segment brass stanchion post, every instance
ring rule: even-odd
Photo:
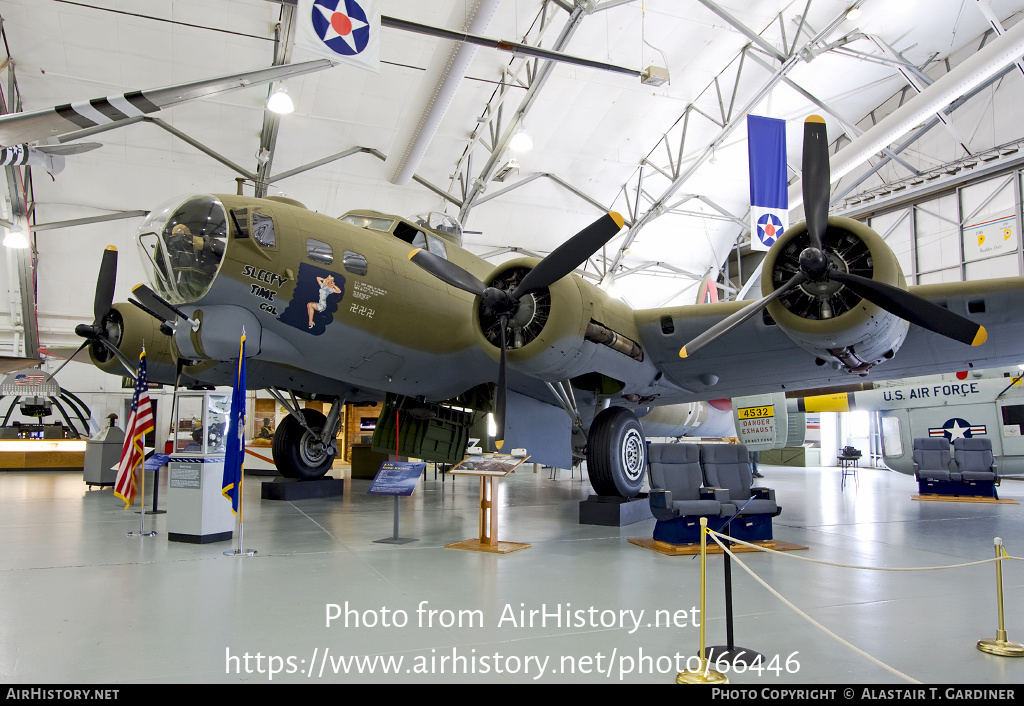
[[[998,626],[996,639],[987,638],[978,641],[977,648],[984,652],[998,656],[1019,657],[1024,657],[1024,645],[1008,640],[1005,628],[1002,577],[1002,567],[1003,547],[1001,538],[997,537],[994,539],[996,559]]]
[[[726,674],[710,669],[705,652],[706,594],[706,563],[707,521],[706,517],[700,517],[700,524],[700,616],[699,639],[699,652],[700,664],[698,670],[687,670],[678,674],[676,680],[677,684],[720,684],[729,683]]]

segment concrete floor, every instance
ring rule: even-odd
[[[197,545],[166,541],[167,514],[149,517],[156,538],[127,538],[140,522],[106,489],[88,490],[76,473],[0,473],[0,681],[7,683],[203,683],[248,682],[671,683],[698,651],[699,559],[658,555],[627,540],[652,537],[653,519],[615,529],[578,524],[578,502],[590,493],[587,482],[525,466],[500,484],[501,522],[499,539],[531,543],[531,548],[502,556],[443,548],[478,534],[476,479],[422,480],[413,496],[401,500],[401,536],[419,540],[402,546],[374,543],[393,534],[393,499],[365,494],[370,481],[347,480],[345,497],[288,502],[260,500],[260,477],[246,477],[245,546],[258,550],[253,558],[225,557],[233,543]],[[858,483],[841,491],[838,469],[763,467],[763,484],[774,488],[784,513],[775,520],[775,538],[809,547],[786,555],[742,554],[738,557],[784,597],[839,636],[917,681],[948,684],[1024,683],[1024,661],[978,652],[975,642],[996,634],[995,565],[926,572],[883,572],[831,567],[794,560],[793,555],[864,567],[933,567],[993,558],[993,537],[1002,537],[1011,556],[1024,556],[1024,512],[1021,505],[918,502],[913,477],[861,468]],[[907,683],[810,625],[734,564],[735,642],[768,656],[762,673],[728,674],[734,685]],[[1003,563],[1008,638],[1024,641],[1024,565]],[[707,644],[725,643],[722,556],[712,556],[708,568]],[[1024,498],[1024,484],[1006,479],[999,493],[1005,498]],[[336,604],[341,615],[328,625],[327,616]]]

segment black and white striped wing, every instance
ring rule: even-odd
[[[296,64],[289,64],[162,88],[136,91],[34,111],[0,116],[0,145],[10,146],[58,136],[83,129],[122,121],[156,112],[163,108],[194,100],[318,71],[334,66],[328,58]]]

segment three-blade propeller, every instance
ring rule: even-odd
[[[506,401],[506,377],[507,323],[516,312],[523,297],[548,287],[577,268],[596,252],[621,230],[625,222],[618,213],[612,212],[601,217],[554,250],[531,270],[512,291],[489,286],[461,267],[426,250],[417,249],[408,256],[412,262],[447,284],[481,298],[484,307],[498,316],[500,323],[500,354],[497,387],[495,394],[494,415],[497,428],[496,447],[501,450],[504,440]]]
[[[135,370],[130,360],[110,340],[106,325],[106,319],[113,306],[113,301],[117,267],[117,251],[115,246],[108,246],[104,251],[98,276],[94,300],[94,320],[92,324],[79,324],[74,333],[86,339],[77,351],[80,351],[90,344],[97,344],[105,348],[121,362],[131,377],[135,376]],[[69,357],[52,375],[56,375],[75,355]]]
[[[837,282],[847,287],[854,293],[895,316],[939,334],[973,346],[981,345],[988,338],[983,326],[900,288],[840,270],[828,258],[823,243],[828,224],[830,177],[827,136],[824,120],[819,116],[811,116],[805,121],[802,186],[809,244],[799,255],[799,271],[770,294],[727,317],[686,344],[680,351],[680,358],[689,357],[760,312],[771,302],[805,282]]]

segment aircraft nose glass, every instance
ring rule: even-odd
[[[139,229],[139,243],[143,251],[144,261],[151,269],[154,286],[162,296],[172,303],[187,303],[199,300],[208,292],[220,268],[227,242],[227,216],[223,205],[214,197],[206,195],[192,197],[178,203],[177,207],[155,209]]]

